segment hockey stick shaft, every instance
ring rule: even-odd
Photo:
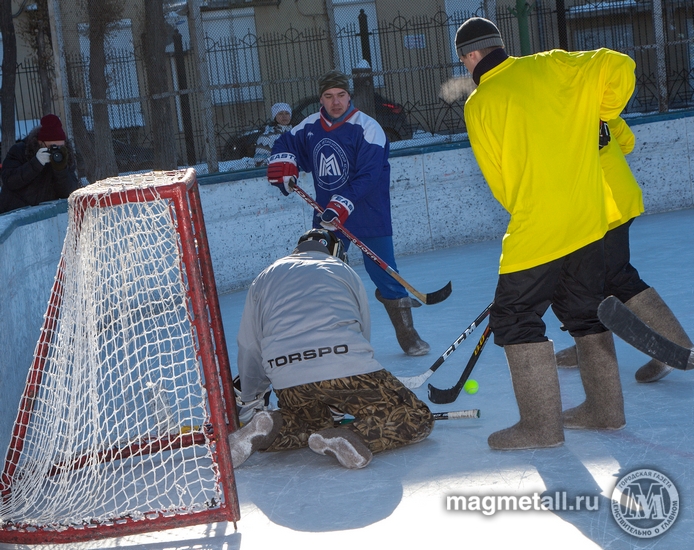
[[[487,325],[462,374],[456,385],[451,388],[445,389],[440,389],[429,384],[428,389],[428,394],[429,400],[433,403],[441,404],[450,403],[456,400],[468,379],[480,356],[491,334],[491,327]]]
[[[463,419],[480,418],[480,409],[468,409],[464,410],[443,412],[432,412],[433,420],[444,420]],[[342,425],[353,423],[355,418],[348,418],[339,423]]]
[[[488,316],[493,303],[488,305],[483,312],[475,319],[445,351],[434,363],[428,370],[419,375],[408,377],[400,377],[399,379],[406,388],[413,389],[419,388],[445,361],[476,328]]]
[[[480,409],[469,409],[467,410],[454,411],[446,412],[440,412],[432,413],[435,420],[462,419],[476,418],[480,418]]]
[[[330,222],[372,260],[424,304],[430,305],[438,303],[444,300],[451,294],[452,290],[451,282],[439,290],[431,293],[425,294],[418,291],[404,279],[398,273],[348,230],[336,219]],[[323,208],[307,193],[295,183],[291,187],[310,205],[319,213],[323,213]]]

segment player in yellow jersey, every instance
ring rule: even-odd
[[[605,295],[614,295],[623,302],[644,321],[662,335],[683,346],[690,348],[694,346],[691,340],[673,313],[656,291],[642,280],[630,260],[629,230],[634,219],[644,211],[642,192],[625,158],[634,149],[635,136],[624,120],[620,117],[606,122],[611,139],[599,152],[604,175],[622,215],[620,219],[610,225],[610,229],[605,237],[605,256],[606,268]],[[651,360],[636,371],[635,378],[640,383],[655,382],[671,372],[672,368],[655,359]],[[557,365],[565,368],[575,367],[578,363],[575,345],[556,353]]]
[[[584,429],[619,429],[625,425],[623,398],[612,334],[597,319],[597,308],[604,296],[604,235],[621,214],[604,181],[595,136],[601,121],[618,117],[632,94],[635,82],[633,61],[627,56],[609,49],[581,52],[554,50],[524,57],[508,56],[498,29],[491,21],[476,17],[467,20],[456,32],[456,51],[478,87],[470,94],[465,106],[465,119],[473,152],[492,193],[511,215],[503,241],[498,282],[490,318],[495,343],[504,347],[521,418],[515,426],[492,434],[488,441],[491,448],[504,450],[561,446],[564,440],[564,427]],[[550,304],[563,325],[575,339],[587,399],[581,406],[562,412],[553,343],[547,339],[542,318]]]

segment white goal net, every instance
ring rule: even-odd
[[[194,170],[111,178],[76,191],[69,199],[69,224],[58,271],[1,478],[0,525],[5,532],[60,532],[194,515],[219,509],[237,496],[225,494],[224,474],[233,481],[226,443],[228,424],[234,423],[224,408],[220,369],[228,366],[222,343],[214,339],[213,317],[218,317],[218,307],[208,307],[213,280],[203,281],[200,252],[208,254],[201,215],[197,222],[188,201],[192,189],[196,194]],[[174,183],[185,190],[172,198],[161,189]]]

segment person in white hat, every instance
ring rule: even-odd
[[[292,110],[289,104],[280,102],[273,105],[271,109],[271,114],[273,122],[265,128],[264,132],[259,137],[256,143],[256,150],[254,158],[255,165],[259,167],[268,164],[268,160],[275,142],[280,135],[292,129],[291,120]]]

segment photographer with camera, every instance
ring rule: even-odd
[[[41,120],[41,124],[30,132],[24,140],[20,140],[11,147],[2,164],[2,186],[0,190],[0,214],[27,206],[34,206],[44,202],[68,197],[70,193],[80,187],[76,172],[75,156],[66,140],[66,135],[59,117],[53,114],[47,114]]]

